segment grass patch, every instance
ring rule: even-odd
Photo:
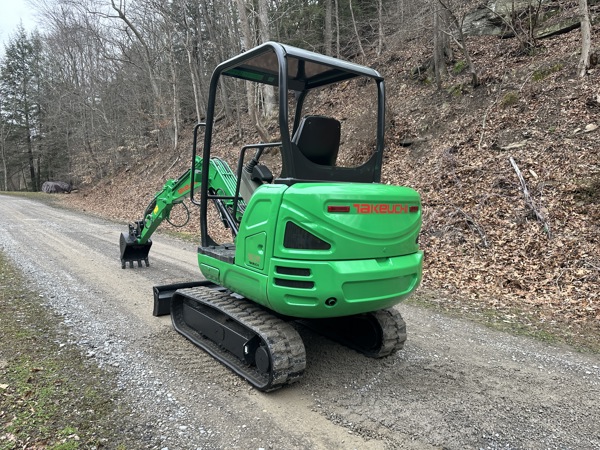
[[[17,191],[2,191],[0,194],[10,196],[24,198],[28,198],[38,200],[52,200],[54,197],[62,195],[60,194],[50,194],[42,192]]]
[[[500,102],[501,106],[505,108],[513,106],[517,104],[519,100],[519,95],[517,92],[511,91],[505,94],[502,98]]]
[[[563,69],[564,64],[558,63],[551,66],[543,68],[538,69],[533,72],[532,77],[533,81],[539,82],[545,79],[549,76]]]
[[[4,255],[0,252],[0,450],[31,448],[42,448],[62,450],[108,446],[114,448],[124,442],[134,442],[123,429],[115,429],[114,422],[120,427],[127,427],[127,412],[115,395],[113,375],[100,369],[84,358],[76,346],[66,343],[69,339],[66,331],[60,325],[60,318],[44,307],[40,295],[27,289],[19,272],[9,264]]]
[[[458,75],[465,71],[465,70],[468,66],[465,60],[459,60],[453,65],[452,70],[453,75]]]
[[[462,84],[458,84],[451,86],[446,90],[448,94],[453,96],[456,97],[462,96],[464,91],[466,91],[464,84],[460,83]]]

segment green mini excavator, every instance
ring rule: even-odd
[[[297,329],[306,325],[368,356],[376,358],[386,356],[403,347],[406,336],[405,322],[393,307],[415,291],[421,279],[423,254],[418,245],[422,214],[420,196],[411,188],[380,183],[384,146],[384,81],[377,70],[279,43],[268,42],[217,65],[211,79],[205,123],[195,126],[190,169],[176,180],[168,180],[161,191],[156,194],[140,220],[129,225],[129,231],[120,235],[121,267],[147,264],[152,234],[164,219],[169,219],[172,207],[188,198],[200,209],[200,244],[198,248],[198,264],[204,280],[154,287],[154,316],[170,314],[175,329],[259,389],[267,392],[300,379],[306,367],[305,348]],[[278,105],[278,141],[242,146],[235,174],[225,161],[211,154],[219,82],[234,78],[273,87]],[[344,89],[367,85],[374,86],[374,121],[360,125],[373,127],[372,150],[357,164],[339,164],[347,139],[341,137],[342,124],[347,118],[305,113],[307,104],[322,104],[335,85]],[[232,242],[218,243],[212,230],[215,220],[209,218],[209,205],[232,234]],[[262,158],[275,152],[281,156],[280,169],[275,177]],[[200,130],[204,130],[202,151],[197,151]]]

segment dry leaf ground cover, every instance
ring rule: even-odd
[[[418,94],[410,96],[405,108],[414,113],[402,118],[404,127],[396,131],[398,139],[406,139],[406,135],[427,138],[415,148],[404,149],[389,142],[397,158],[392,157],[387,173],[391,181],[400,182],[403,176],[422,193],[425,213],[421,243],[427,252],[425,284],[456,295],[463,302],[475,305],[485,303],[508,313],[515,306],[526,309],[537,320],[596,325],[600,315],[599,291],[600,283],[600,163],[599,159],[600,139],[600,68],[594,70],[584,79],[576,79],[578,33],[570,34],[541,42],[534,56],[517,54],[512,41],[487,38],[477,40],[476,61],[486,83],[476,89],[462,85],[458,96],[455,86],[462,81],[458,77],[448,91],[434,99],[426,95],[426,86]],[[535,207],[546,223],[542,223],[526,203],[517,174],[508,160],[513,157],[523,175]],[[415,91],[401,75],[395,80],[400,89]],[[401,111],[399,101],[394,111]]]

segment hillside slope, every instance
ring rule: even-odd
[[[540,41],[532,55],[518,52],[516,40],[480,36],[469,41],[473,60],[483,84],[473,89],[458,59],[438,92],[426,77],[413,78],[412,68],[422,65],[430,51],[427,42],[412,41],[411,47],[395,46],[369,62],[385,76],[388,99],[384,182],[412,186],[422,194],[425,218],[420,243],[426,254],[422,292],[445,307],[474,312],[491,307],[501,312],[502,320],[534,327],[543,322],[565,324],[577,334],[579,325],[598,327],[600,312],[600,67],[592,69],[584,79],[575,77],[581,38],[578,30]],[[136,220],[153,194],[167,178],[175,178],[188,168],[189,145],[183,145],[178,155],[165,149],[138,151],[140,162],[95,185],[86,186],[64,200],[72,205],[108,217],[126,221]],[[233,137],[218,143],[218,153],[235,162],[242,143]],[[350,94],[334,106],[352,115],[361,101]],[[510,157],[520,170],[536,211],[527,205],[521,184]],[[183,229],[197,233],[197,219]],[[600,42],[600,34],[596,29],[592,42]],[[235,135],[233,130],[220,135]],[[191,130],[186,130],[188,144]]]
[[[575,73],[578,58],[579,32],[543,40],[535,56],[516,54],[514,41],[480,37],[472,44],[476,63],[486,84],[475,89],[465,88],[466,79],[455,79],[445,93],[432,94],[432,87],[416,86],[405,78],[406,70],[390,77],[390,91],[400,93],[391,98],[392,107],[402,125],[393,129],[389,140],[392,157],[386,173],[391,182],[406,182],[421,191],[425,205],[425,218],[421,243],[427,252],[427,284],[456,294],[471,304],[487,303],[505,311],[511,321],[511,307],[517,305],[541,320],[567,322],[594,321],[600,317],[599,291],[600,281],[600,158],[600,68],[592,70],[585,79],[577,79]],[[537,212],[527,206],[520,181],[510,158],[514,160],[523,177]],[[409,138],[417,142],[405,150],[397,142]]]

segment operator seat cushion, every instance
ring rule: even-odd
[[[334,166],[336,161],[340,145],[341,125],[339,121],[334,118],[316,115],[310,115],[302,118],[300,123],[292,139],[292,144],[294,144],[307,159],[316,164],[327,166]]]

